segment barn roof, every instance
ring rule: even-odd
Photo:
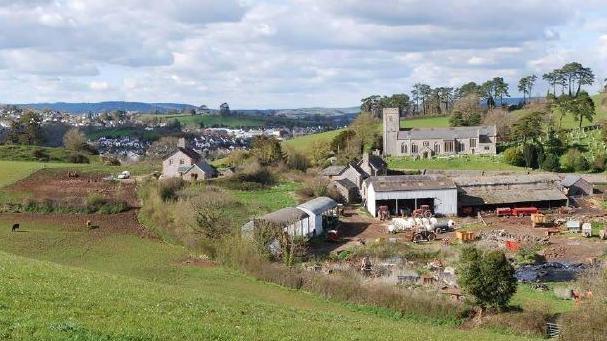
[[[410,139],[448,139],[478,138],[479,135],[492,136],[496,136],[496,126],[471,126],[467,127],[434,128],[415,128],[408,130],[399,130],[397,139],[401,140]]]
[[[456,187],[455,183],[450,179],[441,175],[403,175],[401,176],[378,176],[369,178],[370,185],[373,185],[373,189],[377,192],[404,191],[429,190],[432,189],[455,189]]]
[[[325,197],[319,197],[299,205],[298,208],[304,209],[309,211],[316,215],[318,215],[336,207],[337,207],[337,202],[331,198]]]
[[[567,200],[567,198],[562,192],[555,188],[535,189],[524,190],[516,189],[495,189],[489,190],[472,188],[474,189],[467,189],[459,195],[459,200],[460,206],[498,205],[499,204],[510,204],[528,202],[561,201]]]
[[[321,175],[326,176],[334,176],[339,175],[345,170],[346,166],[339,166],[333,165],[335,166],[329,166],[327,167],[321,171]]]
[[[287,207],[288,208],[283,208],[271,213],[265,215],[260,218],[260,220],[266,221],[270,223],[279,224],[290,224],[304,219],[309,217],[307,213],[297,208]]]
[[[572,174],[569,174],[562,180],[560,184],[565,187],[569,187],[573,185],[580,180],[583,180],[581,176]]]
[[[453,178],[454,182],[459,186],[483,186],[506,185],[544,184],[547,184],[559,182],[560,178],[554,174],[521,174],[522,175],[486,176],[462,176]]]

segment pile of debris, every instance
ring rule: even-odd
[[[507,241],[515,241],[519,243],[529,243],[545,245],[549,244],[549,237],[542,237],[525,234],[521,235],[510,233],[503,230],[496,230],[486,231],[480,232],[478,236],[481,240],[492,241],[501,243],[505,243]]]

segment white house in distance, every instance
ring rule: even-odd
[[[217,176],[217,171],[205,161],[201,155],[194,150],[185,146],[185,139],[179,139],[177,150],[169,156],[163,161],[162,178],[180,177],[184,180],[191,181],[209,179]]]
[[[456,185],[452,180],[442,175],[405,175],[401,176],[383,176],[371,177],[364,182],[367,187],[366,192],[366,205],[367,209],[373,216],[377,216],[378,206],[388,206],[389,210],[391,214],[398,215],[401,209],[411,212],[422,205],[429,205],[431,209],[435,214],[444,215],[457,215],[458,203],[458,193]]]

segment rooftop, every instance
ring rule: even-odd
[[[333,166],[329,166],[322,170],[320,174],[324,176],[334,176],[338,175],[342,173],[346,167],[347,166],[343,166],[335,165]]]
[[[454,139],[477,138],[481,135],[486,136],[496,136],[496,126],[471,126],[467,127],[432,128],[415,128],[408,130],[399,130],[397,139],[401,140],[412,139]]]
[[[310,211],[316,215],[318,215],[336,207],[337,207],[337,202],[331,198],[325,197],[318,197],[302,204],[296,207]]]
[[[489,176],[464,176],[454,177],[453,180],[458,186],[466,187],[467,186],[483,186],[506,185],[544,184],[551,184],[561,181],[557,174],[549,174],[545,173],[543,174],[532,174]]]
[[[270,223],[283,225],[290,224],[304,219],[309,217],[307,213],[297,208],[287,207],[288,208],[283,208],[271,213],[265,215],[260,218],[260,220],[266,221]]]
[[[456,189],[455,183],[450,179],[442,175],[403,175],[401,176],[378,176],[369,178],[369,182],[373,187],[376,192],[401,191],[409,191],[435,189]]]

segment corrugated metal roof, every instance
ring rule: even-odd
[[[310,211],[316,215],[318,215],[336,207],[337,207],[337,202],[331,198],[325,197],[319,197],[299,205],[297,207],[301,209],[305,209]]]
[[[278,224],[290,224],[304,219],[309,217],[307,213],[297,208],[287,207],[288,208],[283,208],[271,213],[264,215],[260,219],[271,223]]]
[[[441,175],[404,175],[400,176],[384,176],[370,177],[369,181],[373,188],[377,192],[404,191],[410,191],[434,189],[455,189],[456,187],[455,183],[450,179]]]
[[[528,175],[523,174],[519,175],[493,176],[466,176],[454,177],[453,179],[456,184],[463,187],[470,186],[480,186],[503,185],[513,185],[545,183],[555,183],[560,181],[560,178],[555,174],[530,174]]]
[[[398,132],[398,140],[412,139],[416,140],[421,139],[448,139],[478,138],[480,135],[489,136],[496,136],[496,126],[472,126],[468,127],[433,128],[416,128],[408,130],[402,130]]]
[[[513,189],[497,189],[493,190],[475,189],[467,189],[459,195],[460,206],[494,205],[501,204],[507,204],[527,202],[556,201],[563,201],[568,199],[562,192],[555,188],[547,188],[545,189],[531,189],[527,190]]]
[[[577,175],[571,174],[569,174],[562,180],[560,184],[565,187],[569,187],[573,185],[583,177]]]

